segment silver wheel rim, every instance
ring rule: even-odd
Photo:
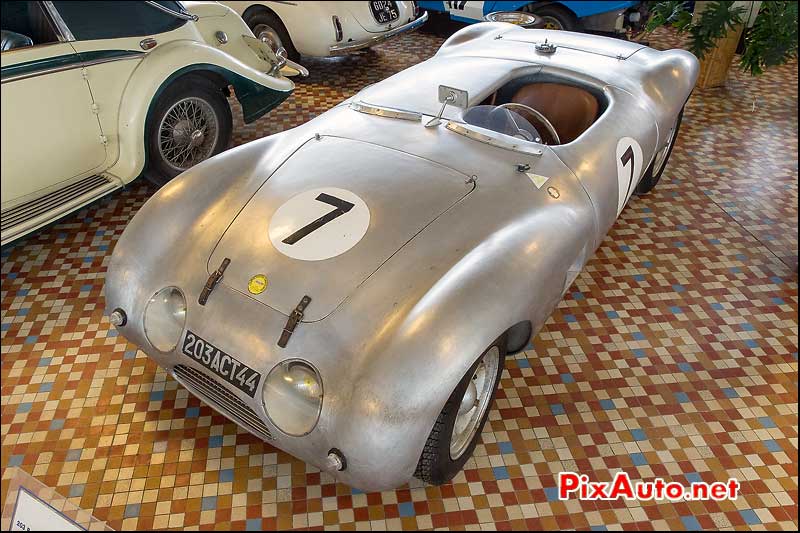
[[[208,158],[213,152],[217,144],[219,135],[217,117],[211,105],[203,99],[196,97],[188,97],[178,101],[170,107],[164,115],[159,125],[159,136],[158,143],[160,156],[167,165],[178,171],[183,171]]]
[[[268,45],[275,52],[283,46],[281,39],[275,29],[265,24],[258,24],[254,29],[253,34],[260,40]]]
[[[450,441],[450,456],[453,461],[461,457],[472,441],[489,406],[497,378],[500,355],[499,348],[494,346],[484,354],[475,370],[460,402]]]
[[[673,127],[670,133],[670,137],[668,142],[666,146],[656,155],[653,174],[656,175],[662,171],[664,166],[666,163],[667,156],[676,138],[677,127]]]

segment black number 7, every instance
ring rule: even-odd
[[[634,153],[631,145],[623,154],[620,159],[623,165],[626,166],[629,162],[631,163],[630,170],[630,178],[628,187],[626,195],[626,200],[630,192],[630,190],[634,179],[635,163]]]
[[[285,238],[282,242],[289,245],[292,245],[323,226],[328,223],[350,211],[354,206],[354,204],[325,193],[320,193],[315,200],[332,205],[335,209],[317,219]]]

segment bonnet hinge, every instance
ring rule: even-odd
[[[287,322],[277,343],[279,347],[284,349],[297,325],[303,318],[305,309],[311,301],[311,297],[305,295],[300,301],[296,307],[292,312]]]
[[[223,276],[225,270],[230,263],[230,258],[225,258],[218,269],[211,273],[198,299],[198,305],[205,305],[210,294]]]

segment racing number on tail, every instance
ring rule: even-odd
[[[629,165],[627,164],[633,160],[632,164],[630,166],[630,179],[626,193],[626,196],[629,196],[631,187],[634,180],[634,168],[636,162],[632,146],[629,146],[623,154],[620,159],[624,167]]]
[[[332,205],[334,209],[298,230],[289,236],[282,240],[282,242],[289,245],[293,245],[297,242],[323,226],[348,212],[353,208],[355,204],[325,193],[320,193],[315,200]]]
[[[447,3],[449,9],[464,10],[465,7],[467,2],[465,1],[448,1]]]
[[[634,138],[626,137],[619,140],[616,148],[618,187],[618,215],[620,214],[636,185],[641,174],[642,166],[642,149]]]

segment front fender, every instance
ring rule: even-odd
[[[122,308],[129,317],[142,317],[146,300],[162,286],[166,273],[174,273],[178,276],[192,276],[191,280],[182,278],[167,280],[180,286],[202,287],[207,277],[205,266],[211,251],[235,215],[273,171],[296,149],[299,143],[284,142],[287,133],[280,133],[229,150],[193,167],[171,181],[150,197],[127,226],[116,245],[109,264],[104,287],[107,314],[117,308]],[[125,329],[124,334],[128,340],[142,347],[149,345],[141,329],[131,329],[142,320],[135,318]]]
[[[396,486],[412,477],[421,452],[438,414],[461,378],[491,342],[521,320],[530,320],[535,332],[542,325],[562,296],[569,270],[592,248],[595,233],[593,208],[578,180],[550,153],[536,170],[552,176],[547,184],[561,191],[557,199],[538,189],[509,165],[508,181],[499,176],[497,184],[478,185],[478,189],[440,217],[379,269],[344,305],[325,320],[341,339],[362,339],[347,348],[352,359],[347,370],[342,371],[352,385],[344,407],[334,412],[337,441],[332,443],[348,457],[348,469],[340,474],[341,480],[374,490]]]
[[[253,53],[247,50],[254,59],[245,56],[252,66],[222,50],[201,42],[181,40],[166,43],[149,52],[133,72],[123,94],[120,105],[119,124],[120,154],[114,165],[108,169],[109,173],[118,176],[138,176],[145,167],[147,157],[145,135],[148,117],[159,95],[179,76],[192,71],[210,71],[220,75],[234,87],[237,96],[242,104],[246,119],[254,120],[287,98],[293,90],[294,84],[285,77],[275,78],[254,67],[259,63],[264,63],[264,70],[270,68]]]

